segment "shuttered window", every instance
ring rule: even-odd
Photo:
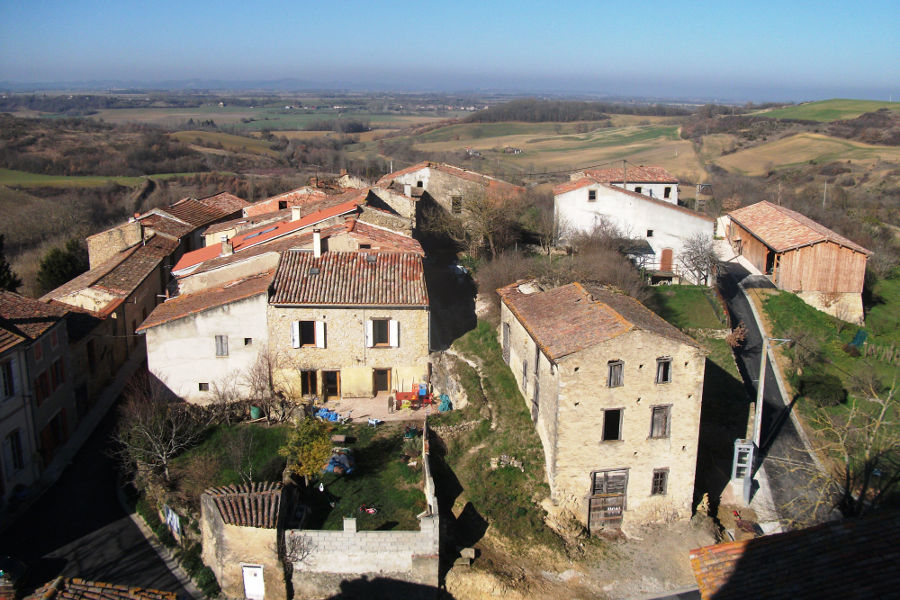
[[[326,348],[326,325],[324,321],[310,321],[296,321],[292,323],[292,347],[297,348],[305,347],[308,348]]]
[[[366,343],[367,347],[399,347],[399,322],[395,320],[382,318],[369,319],[366,323]]]
[[[656,383],[659,384],[672,382],[672,359],[668,357],[663,358],[658,358],[657,360]]]
[[[617,360],[615,361],[609,361],[608,366],[608,381],[607,383],[608,387],[615,387],[622,386],[624,382],[624,365],[623,361]]]
[[[657,406],[652,407],[651,427],[650,438],[668,438],[670,435],[670,425],[671,405]]]
[[[224,335],[215,335],[216,353],[216,357],[227,357],[229,353],[228,348],[228,336]]]

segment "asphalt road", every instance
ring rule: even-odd
[[[172,591],[183,597],[189,596],[130,519],[118,501],[115,460],[109,456],[109,438],[114,426],[116,409],[114,405],[55,485],[51,488],[20,518],[0,536],[0,554],[10,554],[29,565],[27,584],[29,588],[42,584],[59,575]]]
[[[768,478],[771,494],[777,511],[782,518],[801,521],[818,520],[824,518],[824,514],[811,515],[809,511],[815,505],[820,492],[812,482],[815,464],[807,452],[790,416],[789,398],[787,403],[782,399],[771,364],[767,361],[764,392],[761,444],[762,465]],[[751,276],[745,268],[735,263],[729,263],[725,268],[725,273],[719,280],[719,288],[726,302],[734,326],[743,321],[747,328],[747,337],[744,345],[735,351],[736,362],[748,392],[752,398],[756,399],[762,344],[762,337],[754,319],[747,299],[737,286],[742,281],[745,288],[774,288],[773,284],[764,276]]]

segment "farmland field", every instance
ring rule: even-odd
[[[148,177],[142,176],[123,176],[119,177],[107,176],[72,176],[39,174],[5,169],[0,169],[0,185],[28,187],[100,187],[111,183],[115,183],[126,186],[134,186]],[[155,179],[169,179],[191,175],[193,173],[170,173],[168,174],[156,174],[149,176]]]
[[[225,150],[235,152],[242,152],[256,154],[262,154],[277,157],[279,153],[271,149],[269,142],[259,139],[218,132],[188,130],[190,131],[181,131],[170,134],[171,137],[185,143],[201,146],[220,145]]]
[[[800,119],[826,122],[845,119],[853,119],[866,112],[872,112],[884,107],[896,111],[900,111],[900,103],[861,100],[841,99],[831,99],[822,101],[806,103],[794,106],[762,111],[755,114],[774,118],[787,119]]]
[[[900,147],[871,145],[839,138],[811,133],[801,133],[721,157],[714,160],[716,164],[730,171],[753,176],[766,174],[770,168],[778,169],[801,165],[810,161],[823,162],[838,160],[850,160],[855,162],[870,163],[880,160],[900,162]]]

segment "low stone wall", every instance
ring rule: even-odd
[[[427,509],[421,517],[419,531],[357,531],[355,518],[344,518],[344,531],[306,530],[285,530],[285,546],[293,560],[293,586],[296,598],[320,598],[340,594],[342,582],[360,579],[389,579],[425,586],[417,589],[427,594],[438,592],[440,525],[434,482],[431,472],[427,439],[428,431],[426,423],[423,447],[423,472]]]

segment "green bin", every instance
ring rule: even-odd
[[[260,407],[256,406],[251,406],[250,414],[252,419],[254,420],[262,418],[263,414],[262,410]]]

